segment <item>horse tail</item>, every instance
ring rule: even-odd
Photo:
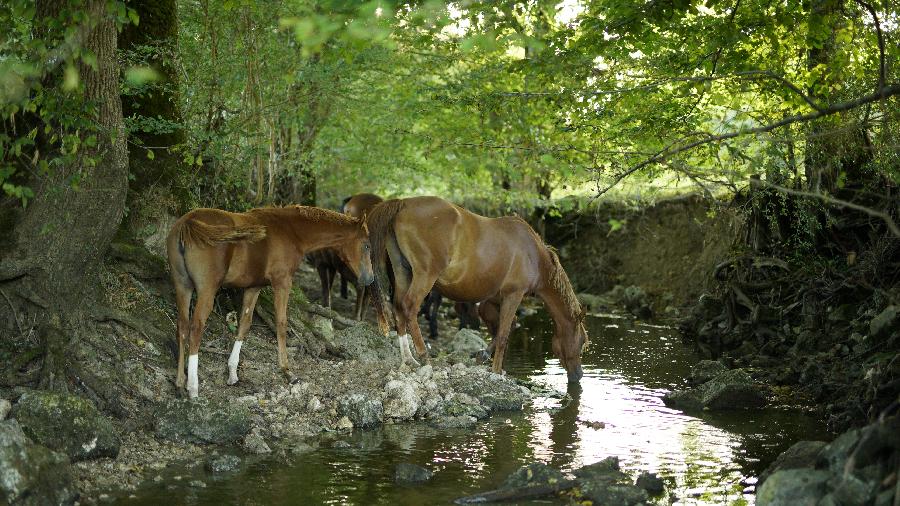
[[[392,199],[379,203],[367,216],[366,223],[368,228],[372,254],[372,263],[376,276],[373,285],[373,300],[378,318],[379,325],[383,333],[387,335],[388,329],[384,301],[385,288],[390,288],[391,284],[388,274],[387,255],[387,240],[394,240],[393,224],[397,214],[405,207],[402,199]]]
[[[221,243],[256,242],[266,237],[266,228],[262,225],[212,225],[193,219],[189,219],[182,222],[180,234],[180,244],[182,249],[186,245],[192,245],[213,246]]]

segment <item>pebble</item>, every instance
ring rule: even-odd
[[[346,416],[344,416],[339,419],[337,423],[336,428],[340,430],[353,430],[353,422]]]

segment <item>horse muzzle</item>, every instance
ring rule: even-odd
[[[362,286],[368,286],[372,284],[374,280],[374,273],[370,272],[371,273],[367,273],[361,274],[359,279]]]
[[[578,365],[572,370],[568,370],[568,383],[579,383],[583,376],[582,366]]]

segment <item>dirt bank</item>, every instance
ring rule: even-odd
[[[716,264],[727,256],[737,236],[739,221],[737,214],[725,204],[707,202],[695,194],[660,201],[652,206],[634,207],[622,202],[602,202],[566,213],[562,217],[548,220],[547,241],[560,249],[561,258],[577,291],[603,294],[617,285],[635,285],[647,292],[658,312],[669,305],[682,306],[692,303],[711,286],[711,274]]]

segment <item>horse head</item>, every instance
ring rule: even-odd
[[[581,360],[581,356],[589,341],[588,335],[583,322],[584,315],[583,314],[575,320],[571,326],[565,325],[561,328],[557,327],[552,340],[552,346],[554,354],[558,357],[562,366],[566,369],[568,377],[569,383],[579,383],[583,375]]]
[[[374,280],[374,272],[371,257],[371,248],[369,237],[368,228],[366,224],[366,217],[364,214],[361,219],[357,219],[358,225],[354,232],[340,246],[338,250],[342,260],[349,266],[363,286],[369,286]]]

